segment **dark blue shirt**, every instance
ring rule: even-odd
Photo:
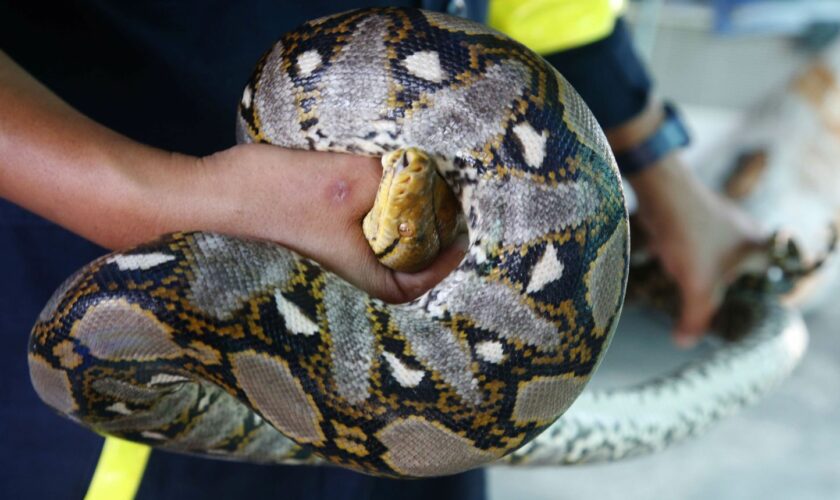
[[[352,8],[380,5],[402,5],[446,9],[447,1],[367,1],[309,0],[305,2],[199,0],[127,2],[96,0],[69,0],[50,4],[20,1],[0,2],[0,47],[34,76],[71,105],[93,119],[138,141],[165,149],[196,155],[210,154],[233,145],[236,104],[258,58],[284,32],[309,19]],[[0,436],[0,490],[2,498],[83,498],[94,471],[102,445],[102,438],[54,414],[37,398],[29,381],[26,356],[29,329],[53,290],[75,270],[106,251],[46,221],[0,200],[0,328],[5,346],[0,355]],[[152,454],[137,496],[141,499],[189,498],[378,499],[479,499],[485,496],[482,470],[450,477],[417,481],[399,481],[374,478],[331,467],[262,466],[203,459],[156,451]],[[483,2],[466,2],[469,15],[480,20],[483,16]]]

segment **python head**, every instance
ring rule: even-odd
[[[441,251],[453,242],[463,228],[463,224],[458,203],[453,193],[438,172],[434,160],[419,148],[408,147],[395,150],[382,157],[383,173],[373,207],[364,218],[363,231],[378,260],[384,265],[397,271],[416,272],[428,266]]]

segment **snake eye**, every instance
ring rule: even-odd
[[[398,229],[400,235],[403,236],[411,236],[415,233],[414,232],[409,223],[405,222],[403,222],[399,224]]]

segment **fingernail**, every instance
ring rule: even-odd
[[[694,347],[698,344],[700,337],[684,332],[677,332],[674,336],[674,344],[681,349],[689,349]]]

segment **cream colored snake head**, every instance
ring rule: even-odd
[[[398,271],[415,272],[425,267],[464,230],[463,221],[459,213],[458,202],[436,168],[436,163],[428,154],[417,148],[409,147],[395,150],[382,157],[383,174],[373,207],[364,219],[363,231],[378,259],[385,265]]]

